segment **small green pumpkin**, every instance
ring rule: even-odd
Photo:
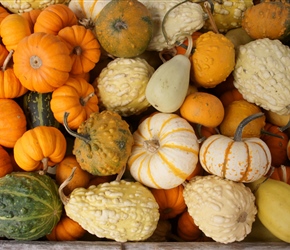
[[[0,236],[17,240],[36,240],[51,232],[54,227],[59,221],[63,211],[63,206],[58,193],[58,187],[52,178],[47,175],[41,175],[37,172],[14,172],[6,175],[0,179]]]
[[[133,144],[133,136],[126,121],[116,112],[105,110],[100,113],[98,112],[93,112],[88,119],[81,124],[77,130],[77,133],[71,130],[67,125],[67,118],[70,113],[64,113],[64,125],[66,129],[72,136],[76,137],[74,143],[73,153],[81,167],[83,169],[94,175],[106,176],[120,173],[124,168],[130,155]]]
[[[150,13],[146,6],[137,0],[112,0],[101,10],[95,24],[95,32],[98,40],[106,52],[116,57],[134,57],[139,55],[146,50],[153,35],[153,21]]]

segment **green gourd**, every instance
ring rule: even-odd
[[[41,175],[37,172],[13,172],[0,178],[0,236],[10,239],[21,240],[36,240],[51,232],[51,231],[60,219],[63,210],[63,206],[58,193],[58,187],[52,178],[47,175]]]

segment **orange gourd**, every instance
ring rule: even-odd
[[[10,14],[4,7],[0,6],[0,25],[2,21],[6,16],[8,16]]]
[[[68,127],[74,130],[78,128],[82,122],[83,122],[89,117],[91,113],[99,111],[98,102],[98,97],[95,95],[93,86],[82,78],[78,77],[70,77],[64,85],[54,90],[52,94],[52,98],[50,102],[50,106],[55,118],[59,123],[63,124],[64,113],[66,112],[70,113],[68,120]]]
[[[19,15],[21,15],[28,21],[30,29],[33,34],[34,30],[34,25],[38,17],[42,10],[40,9],[33,9],[27,12],[24,12]]]
[[[16,51],[19,42],[25,37],[30,36],[31,32],[28,21],[22,16],[18,14],[10,14],[5,17],[2,21],[0,27],[0,31],[2,39],[2,41],[8,51],[12,50]]]
[[[58,163],[62,161],[65,155],[66,151],[66,140],[64,136],[61,131],[54,127],[46,126],[39,126],[32,129],[26,131],[16,142],[13,150],[14,154],[15,161],[19,167],[26,171],[33,171],[40,170],[40,174],[44,174],[49,166],[54,166]]]
[[[9,63],[12,58],[12,52],[14,51],[10,51],[5,60],[0,72],[0,98],[16,98],[21,96],[25,94],[28,90],[28,89],[24,87],[16,76],[15,74],[12,66],[9,66]]]
[[[178,186],[170,189],[150,189],[154,197],[159,206],[160,220],[165,220],[173,218],[180,214],[186,209],[186,205],[183,196],[183,190],[184,188],[182,184]]]
[[[201,237],[202,236],[202,232],[199,228],[194,222],[193,218],[192,217],[187,210],[185,210],[178,219],[177,224],[177,235],[185,241],[195,241]]]
[[[11,99],[4,98],[0,99],[0,145],[9,148],[13,148],[16,142],[23,134],[26,130],[27,121],[23,111],[19,105],[16,101],[12,99]]]
[[[63,85],[68,80],[72,65],[72,61],[70,56],[70,52],[65,43],[61,39],[54,35],[40,32],[36,32],[21,40],[19,44],[22,50],[16,50],[13,56],[14,64],[14,70],[15,74],[19,79],[22,85],[24,85],[27,89],[41,93],[48,93]]]
[[[63,215],[60,220],[54,228],[50,234],[46,235],[46,238],[50,241],[74,241],[80,239],[86,232],[86,230],[82,228],[79,224],[67,216]]]
[[[281,166],[273,168],[271,168],[266,176],[268,176],[269,175],[271,179],[273,179],[285,182],[285,183],[290,184],[290,166],[281,165]]]
[[[10,155],[9,154],[6,149],[4,149],[1,145],[0,147],[0,178],[5,176],[7,174],[11,173],[13,171],[13,167]]]
[[[289,139],[288,135],[280,130],[279,127],[270,123],[266,123],[264,127],[264,131],[267,132],[274,133],[272,134],[280,136],[283,138],[279,138],[265,133],[262,133],[261,138],[268,146],[271,153],[272,159],[272,166],[278,167],[283,164],[287,164],[286,163],[288,159],[287,154],[287,146]]]
[[[61,185],[71,174],[73,168],[76,167],[76,169],[72,178],[69,183],[65,186],[63,190],[64,194],[69,195],[75,188],[82,187],[87,188],[90,180],[91,176],[87,171],[81,169],[81,168],[75,157],[76,156],[70,155],[64,157],[62,161],[56,165],[56,169],[55,178],[58,185]]]
[[[8,51],[4,45],[2,44],[0,44],[0,67],[2,67],[4,62],[7,57],[9,52]]]
[[[75,14],[67,5],[63,4],[52,4],[54,5],[50,5],[44,9],[42,11],[39,15],[34,25],[34,32],[43,32],[55,35],[57,35],[60,30],[65,27],[70,26],[76,25],[79,23]]]
[[[209,93],[203,92],[196,92],[187,96],[184,101],[180,108],[180,113],[182,117],[188,121],[193,123],[197,123],[207,127],[217,127],[222,121],[224,117],[224,108],[220,100],[215,96]]]
[[[92,30],[88,29],[83,26],[77,25],[72,25],[74,26],[64,28],[59,31],[58,35],[66,44],[71,52],[72,63],[72,67],[71,74],[81,74],[86,73],[93,69],[100,58],[101,53],[100,49],[100,45],[94,34]]]
[[[241,93],[240,93],[238,89],[234,88],[229,90],[228,90],[222,94],[219,98],[221,101],[224,107],[228,107],[227,106],[234,101],[238,100],[242,100],[244,99]]]

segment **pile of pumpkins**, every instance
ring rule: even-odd
[[[62,1],[41,7],[37,0],[33,6],[22,1],[17,5],[9,5],[10,1],[2,0],[0,8],[0,63],[1,67],[0,100],[0,191],[1,198],[0,235],[5,239],[66,241],[77,240],[97,240],[104,238],[121,242],[132,241],[214,241],[226,244],[237,241],[282,241],[290,243],[290,200],[290,123],[289,82],[290,68],[286,54],[290,57],[288,15],[290,4],[280,1],[216,1],[184,2],[177,0],[162,3],[148,0],[126,0],[90,1],[84,6],[80,0]],[[43,231],[32,230],[43,222]],[[17,200],[17,207],[11,205],[11,199]],[[21,222],[23,217],[28,218],[25,225]],[[188,17],[195,16],[195,21]]]

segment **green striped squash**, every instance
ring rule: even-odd
[[[58,128],[60,124],[57,122],[50,107],[50,102],[52,97],[52,93],[51,92],[47,93],[40,93],[32,91],[28,91],[23,97],[23,107],[27,120],[28,128],[34,128],[38,126],[52,126]]]
[[[58,193],[58,187],[53,179],[47,175],[41,175],[37,172],[13,172],[0,178],[0,236],[10,239],[21,240],[36,240],[51,232],[60,219],[63,210],[63,206]]]

